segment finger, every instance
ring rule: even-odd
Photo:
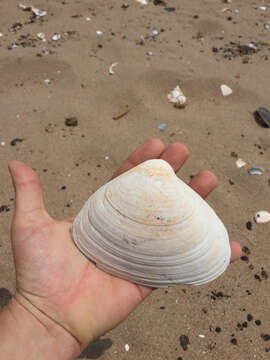
[[[195,191],[203,198],[205,198],[214,190],[218,183],[217,178],[212,172],[205,170],[204,171],[200,171],[191,181],[188,185]]]
[[[173,168],[176,173],[183,165],[188,158],[189,154],[189,152],[188,148],[184,145],[180,143],[173,143],[168,146],[163,152],[160,158],[168,162]]]
[[[239,243],[235,241],[230,241],[231,253],[231,262],[233,262],[239,259],[242,255],[242,249]]]
[[[10,173],[12,178],[15,191],[15,211],[21,213],[31,212],[35,210],[45,210],[44,205],[41,185],[38,176],[33,169],[18,161],[13,161],[8,164]]]
[[[160,139],[157,139],[153,138],[155,139],[150,139],[136,149],[128,158],[124,163],[114,174],[112,178],[114,178],[127,171],[141,163],[147,160],[158,158],[159,158],[163,151],[165,147],[163,143]]]

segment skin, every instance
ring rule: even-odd
[[[13,182],[16,195],[16,203],[12,226],[12,244],[16,270],[16,291],[10,304],[0,315],[1,328],[0,333],[0,347],[6,349],[6,359],[13,358],[15,350],[11,348],[10,337],[15,331],[14,324],[23,331],[28,342],[24,338],[25,352],[28,345],[36,349],[36,354],[40,353],[40,359],[45,355],[45,349],[54,353],[59,346],[59,340],[63,344],[64,354],[58,354],[58,359],[75,359],[88,343],[110,330],[126,318],[131,311],[151,293],[152,289],[131,283],[107,274],[96,268],[94,264],[87,260],[75,246],[69,234],[73,219],[58,221],[51,218],[45,210],[40,182],[36,173],[29,167],[17,161],[13,161],[8,165]],[[189,151],[183,144],[175,143],[165,147],[160,139],[150,139],[131,154],[121,167],[112,177],[115,177],[148,159],[159,158],[166,160],[173,168],[177,172],[188,158]],[[191,181],[189,185],[204,198],[216,187],[217,183],[216,175],[208,171],[201,171]],[[236,260],[241,254],[241,248],[239,244],[231,241],[232,261]],[[24,325],[19,324],[24,318]],[[18,342],[20,336],[16,334]]]

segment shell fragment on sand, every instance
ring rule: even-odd
[[[254,219],[255,219],[256,223],[265,223],[270,221],[270,213],[267,211],[264,210],[256,212]]]
[[[114,64],[113,62],[109,68],[109,74],[111,75],[115,74],[114,70],[112,69],[118,65],[118,62],[115,62]]]
[[[239,168],[241,168],[247,165],[247,163],[243,160],[240,158],[236,160],[236,166]]]
[[[255,166],[253,167],[249,169],[248,168],[248,173],[251,175],[261,175],[267,171],[262,167],[258,166]]]
[[[175,107],[180,108],[182,108],[186,106],[187,100],[186,98],[178,84],[168,95],[168,99],[170,103],[172,103]]]
[[[222,84],[220,88],[221,88],[222,95],[226,97],[227,96],[231,95],[232,93],[232,89],[226,85],[224,84]]]
[[[147,161],[143,163],[105,184],[90,197],[77,216],[73,224],[72,233],[74,242],[83,254],[95,263],[98,268],[115,276],[143,285],[157,287],[164,287],[182,284],[198,285],[212,281],[224,272],[230,261],[230,250],[228,234],[223,224],[209,205],[194,191],[176,176],[171,166],[165,161],[156,159]]]
[[[136,0],[136,2],[140,3],[142,5],[148,5],[148,0]]]

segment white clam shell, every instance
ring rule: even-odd
[[[116,178],[103,186],[90,197],[74,221],[72,232],[74,240],[79,249],[101,269],[116,276],[144,285],[156,287],[170,286],[180,284],[190,284],[199,285],[213,280],[224,272],[230,262],[230,249],[227,231],[222,223],[210,206],[196,193],[175,175],[174,171],[168,163],[162,160],[149,160]]]

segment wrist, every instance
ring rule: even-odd
[[[29,304],[25,305],[25,300],[17,293],[0,314],[0,343],[1,353],[6,360],[17,358],[16,355],[23,359],[41,359],[39,360],[53,358],[67,360],[76,359],[80,352],[80,348],[79,344],[74,337],[63,328],[38,310]]]

